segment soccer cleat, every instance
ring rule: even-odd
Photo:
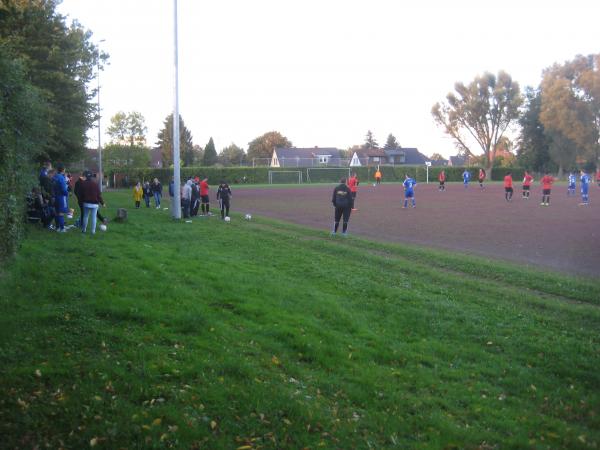
[[[348,233],[346,232],[342,232],[342,237],[344,237],[344,238],[348,236]]]

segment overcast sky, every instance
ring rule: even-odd
[[[505,70],[523,86],[540,84],[542,70],[556,62],[572,59],[577,54],[600,53],[600,2],[587,0],[486,2],[462,0],[422,0],[418,1],[354,0],[179,0],[180,112],[197,145],[205,146],[212,135],[218,151],[232,142],[247,150],[248,142],[268,131],[278,130],[299,147],[346,147],[363,143],[367,129],[372,131],[381,146],[391,132],[403,147],[415,147],[428,156],[436,152],[447,156],[455,153],[453,143],[435,126],[430,111],[433,104],[444,99],[456,81],[468,82],[481,72]],[[153,145],[167,115],[173,111],[173,0],[64,0],[57,10],[93,32],[93,38],[110,57],[110,63],[101,74],[102,132],[117,111],[139,111],[144,115],[148,129],[148,144]],[[90,131],[90,146],[97,146],[97,130]]]

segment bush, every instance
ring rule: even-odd
[[[44,143],[47,132],[47,112],[46,105],[38,91],[28,82],[23,65],[20,60],[13,57],[4,47],[0,46],[0,117],[0,261],[12,256],[16,251],[24,229],[25,198],[34,181],[33,156],[38,148]]]

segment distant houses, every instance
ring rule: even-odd
[[[354,151],[349,165],[353,167],[380,165],[423,165],[430,160],[426,156],[419,152],[417,148],[401,148],[391,149],[367,149]]]
[[[346,164],[342,151],[336,148],[322,148],[318,147],[308,148],[284,147],[274,149],[270,165],[273,167],[308,167],[331,166],[338,167]]]

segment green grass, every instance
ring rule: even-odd
[[[404,246],[378,244],[356,238],[330,238],[326,233],[261,218],[248,222],[235,215],[229,225],[214,218],[175,223],[163,211],[130,209],[127,224],[110,223],[108,232],[91,237],[74,231],[63,235],[32,229],[18,257],[0,274],[0,432],[3,448],[294,448],[596,448],[600,443],[600,287],[592,280],[526,270],[505,263]],[[131,204],[130,192],[106,194],[110,206]]]

